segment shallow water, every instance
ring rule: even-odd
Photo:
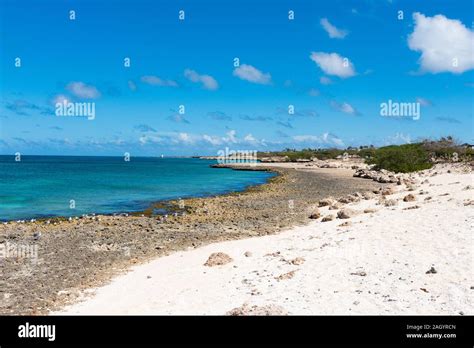
[[[265,172],[251,171],[236,171],[229,169],[215,169],[208,167],[216,161],[187,158],[174,158],[132,157],[128,163],[123,157],[55,156],[22,156],[21,161],[16,162],[14,156],[0,156],[0,220],[22,219],[55,216],[78,216],[82,214],[97,213],[108,214],[112,213],[141,211],[149,206],[151,202],[172,199],[213,195],[242,190],[251,185],[263,183],[274,174]]]

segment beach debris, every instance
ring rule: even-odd
[[[350,221],[346,221],[337,226],[340,227],[347,227],[352,225],[352,222]]]
[[[383,205],[384,203],[384,206],[388,207],[392,206],[396,206],[398,203],[399,202],[395,199],[386,199],[388,200],[384,200]]]
[[[367,213],[375,213],[377,210],[373,208],[367,208],[362,212]]]
[[[383,196],[390,195],[394,194],[396,191],[391,187],[386,187],[388,188],[384,188],[381,192],[381,193]]]
[[[247,250],[244,254],[245,257],[249,257],[253,256],[252,252],[248,251]]]
[[[289,261],[289,263],[290,263],[294,265],[300,265],[304,263],[305,261],[305,259],[301,257],[296,257],[296,258]]]
[[[335,200],[331,197],[327,197],[329,198],[325,198],[321,200],[320,200],[318,205],[319,207],[330,206],[334,204],[335,202]]]
[[[354,195],[348,195],[344,197],[343,197],[338,200],[338,202],[345,204],[352,203],[360,201],[360,198]]]
[[[427,272],[426,270],[425,274],[436,274],[437,272],[437,271],[432,265],[431,267]]]
[[[36,232],[33,234],[33,238],[36,242],[37,241],[41,238],[41,232]]]
[[[290,161],[288,156],[272,156],[270,157],[262,157],[260,160],[261,162],[266,163],[286,162]]]
[[[430,293],[429,292],[426,288],[421,288],[419,289],[426,293]]]
[[[470,199],[472,200],[468,200],[463,203],[464,206],[474,205],[474,200]]]
[[[337,217],[340,219],[347,219],[352,217],[356,215],[357,215],[358,212],[352,209],[348,208],[343,208],[345,209],[341,209],[337,214]]]
[[[409,210],[418,209],[421,207],[417,205],[412,205],[414,206],[410,206],[408,207],[402,209],[404,210]]]
[[[367,276],[367,273],[364,271],[360,271],[356,272],[350,273],[350,275],[365,276]]]
[[[210,267],[221,265],[224,265],[233,261],[233,259],[228,255],[222,252],[218,252],[216,253],[212,253],[207,260],[204,265]]]
[[[410,194],[406,195],[403,199],[404,202],[411,202],[416,200],[416,198],[413,194]]]
[[[320,218],[321,214],[318,208],[315,208],[309,217],[311,219],[316,219]]]
[[[470,185],[468,185],[461,190],[470,190],[474,189],[474,186]]]
[[[273,304],[268,305],[260,306],[255,305],[251,306],[246,303],[245,302],[242,306],[234,308],[226,313],[227,315],[234,316],[257,316],[284,315],[288,315],[288,313],[283,307]]]
[[[398,177],[393,173],[383,169],[379,171],[375,170],[366,169],[360,168],[362,169],[357,169],[355,173],[354,172],[353,177],[358,177],[366,179],[371,179],[374,181],[381,183],[396,183],[402,179],[398,175]]]
[[[256,288],[252,288],[250,294],[253,296],[259,295],[263,294]]]
[[[276,257],[280,256],[281,252],[279,251],[275,251],[277,252],[269,253],[268,253],[263,256],[269,256]]]
[[[376,194],[370,191],[368,191],[363,193],[363,197],[365,200],[369,200],[375,198]]]
[[[276,277],[274,278],[279,281],[284,280],[290,279],[294,277],[296,270],[294,270],[280,275]]]
[[[327,215],[320,221],[322,222],[326,222],[331,221],[335,219],[335,215],[329,214],[331,215]]]

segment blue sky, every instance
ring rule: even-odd
[[[122,155],[125,151],[135,155],[178,155],[215,154],[222,149],[272,150],[286,148],[360,146],[412,142],[418,139],[452,135],[462,142],[473,143],[474,42],[472,1],[426,1],[311,1],[307,0],[229,1],[192,0],[182,1],[105,1],[43,1],[1,0],[0,20],[0,153],[95,155]],[[380,105],[390,100],[402,103],[420,103],[420,117],[385,117],[380,115]],[[95,118],[57,116],[55,104],[64,100],[68,103],[95,103]],[[185,20],[179,20],[179,10],[184,10]],[[130,67],[124,67],[124,58],[130,58]],[[70,19],[70,10],[75,11],[75,20]],[[185,106],[184,114],[179,113],[179,105]],[[294,11],[294,19],[289,19],[289,10]],[[235,57],[239,58],[239,66],[234,65]],[[288,113],[290,104],[295,113]]]

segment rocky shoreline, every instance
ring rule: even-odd
[[[68,220],[57,219],[52,223],[41,221],[22,223],[12,222],[0,225],[0,244],[14,246],[36,246],[37,258],[21,256],[1,258],[0,263],[0,314],[12,314],[33,315],[46,314],[76,300],[87,293],[88,289],[102,285],[131,266],[142,263],[154,258],[216,242],[272,234],[296,225],[306,224],[310,215],[321,199],[330,196],[341,198],[350,194],[369,192],[384,187],[379,183],[352,177],[353,172],[340,169],[316,169],[308,170],[303,166],[292,167],[260,165],[249,170],[269,170],[279,173],[266,184],[252,187],[244,192],[236,192],[221,196],[156,203],[152,210],[161,206],[174,207],[177,213],[165,217],[152,215],[151,210],[137,216],[112,216],[100,215]]]
[[[310,223],[290,228],[276,234],[214,243],[192,250],[177,252],[134,267],[126,274],[116,277],[108,284],[93,290],[93,295],[82,301],[55,311],[52,315],[313,315],[470,315],[474,314],[472,266],[473,182],[472,167],[461,164],[440,164],[430,169],[407,175],[390,173],[401,185],[390,184],[368,191],[320,199],[307,218]],[[296,172],[303,171],[302,167],[285,164]]]

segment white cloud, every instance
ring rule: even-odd
[[[459,74],[474,69],[474,56],[473,52],[474,42],[474,32],[465,26],[458,20],[449,19],[442,15],[437,15],[433,17],[427,17],[422,14],[417,12],[412,15],[415,21],[415,27],[413,32],[408,38],[408,45],[411,50],[421,52],[421,56],[419,60],[421,67],[421,71],[433,73],[448,72]]]
[[[178,87],[178,83],[176,81],[172,80],[164,80],[157,76],[151,75],[141,76],[141,81],[150,85],[158,86],[173,87]]]
[[[236,132],[235,130],[231,130],[225,134],[228,136],[223,138],[224,142],[235,143],[237,143]]]
[[[219,86],[217,82],[212,76],[208,75],[201,75],[195,71],[190,69],[185,69],[184,74],[185,77],[191,81],[195,83],[202,83],[204,88],[210,90],[214,90],[218,89]]]
[[[64,95],[60,94],[61,95],[56,95],[53,99],[53,104],[62,103],[60,104],[66,103],[67,105],[67,103],[71,102],[71,98],[68,97]]]
[[[94,99],[99,97],[100,93],[97,89],[97,88],[91,85],[86,85],[85,83],[81,82],[70,82],[66,87],[66,89],[70,91],[73,95],[80,98],[89,99]]]
[[[222,137],[204,134],[202,137],[202,140],[212,145],[220,145],[224,144],[229,145],[236,144],[255,145],[259,144],[260,145],[265,145],[264,141],[256,138],[251,134],[247,134],[244,138],[238,138],[235,130],[230,130],[226,135]]]
[[[164,141],[165,139],[164,140],[161,136],[154,134],[146,134],[148,135],[143,135],[139,137],[139,141],[141,145],[144,145],[150,143],[160,143]]]
[[[320,140],[321,139],[317,136],[313,135],[298,135],[293,137],[293,140],[297,142],[319,142]]]
[[[298,143],[313,143],[330,145],[343,146],[344,144],[342,140],[336,136],[326,132],[321,135],[297,135],[292,137],[293,140]]]
[[[340,103],[337,102],[333,100],[333,101],[330,102],[330,104],[335,110],[348,114],[354,115],[358,114],[358,112],[353,106],[346,102]]]
[[[330,38],[344,39],[343,38],[349,33],[345,30],[339,29],[330,23],[327,18],[323,18],[319,21],[321,25],[328,34]]]
[[[251,134],[247,134],[244,138],[244,142],[250,143],[253,144],[258,142],[256,138]]]
[[[179,123],[184,123],[188,124],[190,123],[185,117],[185,116],[178,113],[176,113],[171,115],[167,118],[170,120]]]
[[[355,75],[355,70],[353,65],[351,61],[347,58],[342,58],[339,54],[335,53],[315,52],[311,52],[310,59],[314,61],[327,75],[333,75],[337,76],[341,78],[347,78]]]
[[[332,83],[332,80],[329,78],[325,76],[321,76],[323,77],[320,77],[320,83],[324,85],[328,85]]]
[[[179,133],[178,136],[179,143],[180,142],[188,144],[193,144],[194,142],[193,138],[187,133]]]
[[[433,105],[431,101],[427,99],[419,97],[417,99],[416,97],[416,102],[417,102],[422,106],[431,106]]]
[[[308,93],[310,96],[315,97],[320,95],[320,94],[319,90],[312,88],[311,88]]]
[[[233,74],[235,76],[253,83],[262,84],[271,84],[271,75],[268,73],[264,73],[252,66],[246,64],[242,64],[242,65],[234,69]]]
[[[326,132],[322,136],[322,141],[325,143],[332,144],[330,143],[334,144],[338,146],[343,146],[344,144],[344,143],[341,139],[336,136]]]
[[[142,145],[151,144],[170,145],[168,144],[187,146],[201,146],[207,149],[209,145],[216,146],[228,146],[232,147],[240,145],[244,147],[250,145],[254,146],[261,145],[266,146],[264,140],[256,138],[251,134],[247,134],[244,138],[239,138],[235,130],[230,130],[223,136],[204,134],[195,134],[183,132],[148,132],[139,137],[139,143]]]
[[[212,145],[218,145],[222,144],[222,141],[220,137],[216,136],[211,136],[206,134],[204,135],[203,136],[203,140],[211,144]]]
[[[412,141],[410,135],[406,135],[402,133],[397,133],[393,136],[389,136],[384,140],[385,145],[391,145],[410,144]]]

